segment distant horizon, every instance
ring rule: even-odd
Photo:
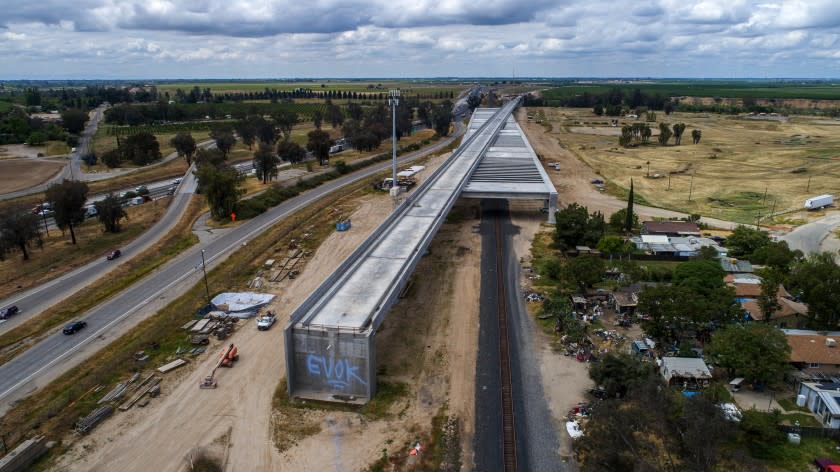
[[[362,77],[339,77],[317,76],[309,77],[302,76],[298,77],[185,77],[181,78],[169,77],[101,77],[75,78],[71,77],[39,78],[35,77],[27,78],[0,78],[0,82],[25,82],[29,81],[38,82],[100,82],[105,81],[128,82],[285,82],[346,81],[360,82],[369,81],[462,81],[521,81],[525,82],[544,81],[610,81],[614,80],[629,81],[732,81],[755,82],[788,82],[792,81],[813,82],[837,81],[840,86],[840,77],[701,77],[679,76],[666,77],[616,76],[526,76],[521,77],[489,76],[449,76],[409,77],[378,77],[374,76]]]

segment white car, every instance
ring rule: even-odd
[[[276,317],[274,313],[269,311],[263,315],[256,317],[256,323],[258,330],[267,330],[276,322]]]

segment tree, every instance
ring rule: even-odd
[[[644,362],[636,356],[624,353],[611,352],[602,357],[600,361],[591,365],[589,371],[590,378],[599,386],[605,389],[609,397],[616,398],[624,397],[629,390],[647,380],[650,376],[655,375],[655,364]]]
[[[673,283],[678,286],[682,287],[686,287],[696,292],[704,295],[708,295],[713,291],[724,287],[723,280],[726,274],[717,261],[696,259],[679,264],[674,271],[673,278]]]
[[[292,130],[294,126],[298,121],[297,113],[285,110],[282,110],[272,115],[275,124],[283,136],[284,140],[290,140]]]
[[[785,334],[780,330],[772,325],[760,323],[751,323],[746,325],[734,324],[727,325],[714,333],[706,353],[715,360],[716,364],[728,369],[731,376],[740,375],[753,384],[765,384],[781,380],[789,368],[790,356],[790,348]]]
[[[320,129],[322,124],[323,118],[323,113],[319,110],[315,110],[312,114],[312,120],[314,125],[316,129]]]
[[[102,161],[107,167],[112,168],[116,168],[120,166],[122,159],[119,149],[112,149],[102,154]]]
[[[15,248],[20,249],[24,261],[29,260],[29,254],[28,250],[34,242],[39,248],[43,246],[43,242],[40,231],[39,216],[23,208],[14,207],[4,211],[0,216],[0,249],[4,254]]]
[[[768,266],[786,273],[792,264],[804,257],[801,250],[797,250],[791,251],[786,241],[781,241],[775,242],[771,241],[765,245],[760,247],[753,251],[749,258],[751,262]]]
[[[769,237],[766,232],[745,226],[740,225],[735,228],[726,241],[726,245],[729,249],[729,253],[734,257],[749,257],[758,249],[768,245],[770,241]]]
[[[554,239],[558,243],[565,247],[572,247],[576,245],[582,245],[586,244],[587,229],[589,225],[590,216],[586,207],[581,206],[576,203],[572,203],[565,208],[556,212],[556,222]],[[601,234],[591,242],[595,244],[603,234]]]
[[[175,148],[178,155],[185,158],[188,166],[192,164],[192,158],[196,151],[196,142],[189,132],[179,132],[170,140],[170,144]]]
[[[311,131],[307,134],[308,139],[307,148],[309,150],[318,158],[322,165],[326,165],[328,163],[329,155],[329,149],[333,145],[328,133],[319,129]]]
[[[599,103],[595,105],[593,109],[594,114],[598,116],[602,116],[604,113],[604,108],[602,104]]]
[[[743,433],[743,438],[752,455],[759,458],[770,458],[786,440],[785,435],[778,427],[781,421],[781,416],[779,410],[774,410],[769,413],[767,413],[751,409],[742,411],[742,417],[739,427]]]
[[[450,124],[452,120],[451,107],[447,101],[435,107],[432,113],[432,117],[436,133],[440,136],[446,136],[449,134]]]
[[[84,222],[86,211],[84,207],[87,199],[88,191],[88,187],[86,183],[77,181],[66,180],[61,183],[51,185],[46,192],[46,200],[53,203],[54,217],[57,226],[62,230],[67,229],[70,231],[72,244],[75,245],[76,241],[74,227]]]
[[[195,155],[195,163],[197,167],[206,164],[215,167],[222,167],[225,163],[225,155],[218,149],[211,149],[199,148]]]
[[[231,128],[228,126],[219,126],[210,131],[210,137],[214,139],[217,147],[222,153],[225,159],[227,159],[229,153],[236,141]]]
[[[674,125],[673,126],[673,133],[675,141],[675,145],[680,145],[681,141],[681,138],[684,132],[686,125],[683,123],[678,123]]]
[[[628,254],[632,249],[632,245],[626,240],[618,236],[604,236],[598,241],[596,248],[601,252],[610,255],[611,262],[613,255],[620,254]]]
[[[105,199],[95,202],[94,206],[97,211],[97,217],[104,228],[105,232],[113,233],[117,233],[121,230],[120,221],[124,218],[128,217],[123,208],[119,198],[113,194],[109,194]]]
[[[702,134],[701,130],[697,129],[691,131],[691,133],[693,144],[698,144],[700,141]]]
[[[83,110],[75,108],[70,108],[61,112],[61,117],[64,128],[71,133],[76,134],[80,134],[84,129],[85,124],[88,120],[88,114]]]
[[[625,223],[624,228],[627,233],[631,233],[634,226],[633,216],[634,217],[633,207],[634,201],[634,192],[633,181],[631,178],[631,185],[628,197],[627,206],[625,217]]]
[[[258,179],[262,179],[264,185],[271,179],[275,178],[278,174],[278,167],[279,159],[270,145],[264,144],[260,144],[258,150],[254,153],[253,160],[254,168]]]
[[[571,258],[565,263],[565,275],[579,290],[583,291],[587,288],[592,286],[602,280],[605,272],[605,266],[604,262],[599,256],[592,254],[584,254]]]
[[[808,259],[799,261],[793,265],[788,281],[791,291],[797,294],[809,307],[808,315],[814,325],[826,329],[836,329],[840,320],[840,267],[835,263],[833,254],[826,252],[811,255]]]
[[[201,193],[205,195],[212,216],[219,221],[230,217],[234,210],[239,198],[244,192],[240,187],[245,178],[236,168],[218,168],[211,165],[200,165],[195,173]]]
[[[285,161],[293,163],[302,162],[306,157],[306,150],[296,143],[290,140],[283,140],[278,143],[277,152],[280,158]]]
[[[256,135],[262,143],[272,147],[277,140],[277,131],[274,125],[260,118],[258,118],[255,122]]]
[[[762,271],[761,290],[757,301],[762,313],[762,317],[765,322],[771,321],[772,314],[781,308],[778,298],[779,287],[783,276],[777,271],[772,269]]]
[[[122,156],[122,160],[128,160],[139,166],[147,165],[162,158],[159,144],[156,137],[152,134],[147,132],[141,132],[130,136],[124,140],[120,149]]]
[[[249,150],[251,150],[256,138],[257,130],[256,131],[255,121],[250,119],[244,119],[237,122],[234,128],[235,128],[237,134],[244,144],[248,146]]]
[[[623,208],[611,214],[609,221],[609,225],[611,229],[617,232],[621,232],[624,231],[627,219],[627,208]],[[635,228],[639,227],[639,219],[637,214],[633,212],[632,219],[632,227]]]
[[[672,133],[671,129],[668,124],[664,123],[659,123],[660,135],[659,133],[658,140],[659,144],[664,145],[662,146],[666,146],[671,137]]]
[[[326,110],[325,114],[324,119],[331,124],[333,128],[337,128],[343,124],[345,118],[343,113],[340,107],[334,104],[330,100],[326,105]]]

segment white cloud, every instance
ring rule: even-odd
[[[838,76],[840,72],[837,50],[840,45],[840,2],[821,0],[645,0],[626,5],[600,0],[489,0],[482,2],[459,0],[267,0],[46,0],[24,3],[14,0],[0,0],[0,62],[16,66],[2,70],[3,78],[56,77],[234,77],[345,76],[474,76],[508,74],[515,68],[518,76],[742,76],[756,73],[775,76]]]

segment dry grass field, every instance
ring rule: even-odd
[[[25,189],[45,182],[58,172],[64,167],[64,163],[52,161],[29,159],[0,160],[0,193],[7,193]]]
[[[775,214],[800,210],[806,198],[825,193],[837,193],[840,189],[840,123],[816,117],[796,116],[785,122],[751,120],[736,116],[690,113],[658,114],[658,120],[671,124],[686,123],[681,146],[675,146],[672,138],[668,146],[659,146],[654,135],[649,145],[623,149],[618,144],[619,129],[609,127],[609,118],[596,116],[589,109],[543,108],[531,110],[536,119],[543,118],[546,131],[605,178],[613,192],[625,194],[633,178],[636,195],[651,205],[744,223],[754,223],[759,214],[764,219],[775,208]],[[702,137],[698,145],[692,144],[691,131],[701,129]],[[618,126],[636,121],[622,118]],[[656,129],[658,123],[649,123]]]

